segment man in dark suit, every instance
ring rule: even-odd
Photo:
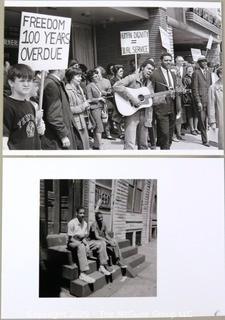
[[[169,95],[162,97],[161,101],[156,102],[154,101],[153,107],[157,125],[157,143],[160,147],[161,151],[162,150],[170,149],[172,142],[172,138],[174,130],[175,122],[175,117],[176,111],[176,99],[175,95]],[[155,70],[151,77],[153,89],[155,93],[164,92],[175,89],[176,85],[176,75],[170,71],[172,60],[172,55],[169,53],[163,53],[160,58],[161,62],[161,66]]]
[[[196,69],[193,74],[192,79],[192,92],[195,103],[197,109],[198,117],[198,122],[200,133],[201,131],[202,144],[208,147],[210,147],[207,136],[207,116],[208,98],[208,94],[209,88],[212,83],[211,82],[211,73],[208,68],[207,65],[207,60],[205,56],[201,56],[198,60],[199,69]]]
[[[65,70],[51,70],[46,78],[45,82],[43,98],[43,112],[44,110],[43,118],[45,122],[46,128],[45,135],[42,139],[41,143],[42,145],[42,149],[49,149],[53,150],[62,149],[82,149],[82,144],[74,122],[73,116],[71,110],[70,111],[69,99],[67,95],[63,81],[65,74]]]

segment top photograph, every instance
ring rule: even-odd
[[[198,153],[223,154],[224,144],[223,117],[222,23],[222,10],[219,2],[196,2],[194,7],[189,7],[181,2],[177,7],[171,2],[165,2],[166,7],[157,7],[157,2],[144,2],[145,7],[121,7],[115,7],[110,2],[108,7],[94,6],[79,6],[74,2],[65,1],[63,6],[42,7],[37,1],[24,2],[24,6],[17,6],[15,1],[5,1],[4,14],[4,78],[3,101],[3,153],[13,150],[63,151],[65,155],[74,150],[74,154],[84,150],[91,154],[99,154],[106,150],[112,153],[126,151],[150,155],[158,154],[165,150],[175,153],[188,154]]]

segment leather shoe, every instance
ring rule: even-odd
[[[192,129],[191,134],[196,136],[197,135],[199,134],[194,130],[193,131]]]
[[[207,142],[202,144],[205,145],[203,146],[210,147],[210,144]]]
[[[115,138],[110,135],[109,134],[106,138],[110,140],[116,140],[116,138]]]

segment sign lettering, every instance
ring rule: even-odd
[[[69,18],[59,17],[34,13],[22,12],[21,18],[18,63],[23,63],[29,65],[34,70],[64,69],[66,69],[68,65],[68,60],[70,39],[71,19]]]

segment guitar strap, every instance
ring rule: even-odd
[[[169,91],[169,86],[166,84],[162,83],[158,81],[154,81],[157,83],[163,85],[161,86],[165,86]]]

